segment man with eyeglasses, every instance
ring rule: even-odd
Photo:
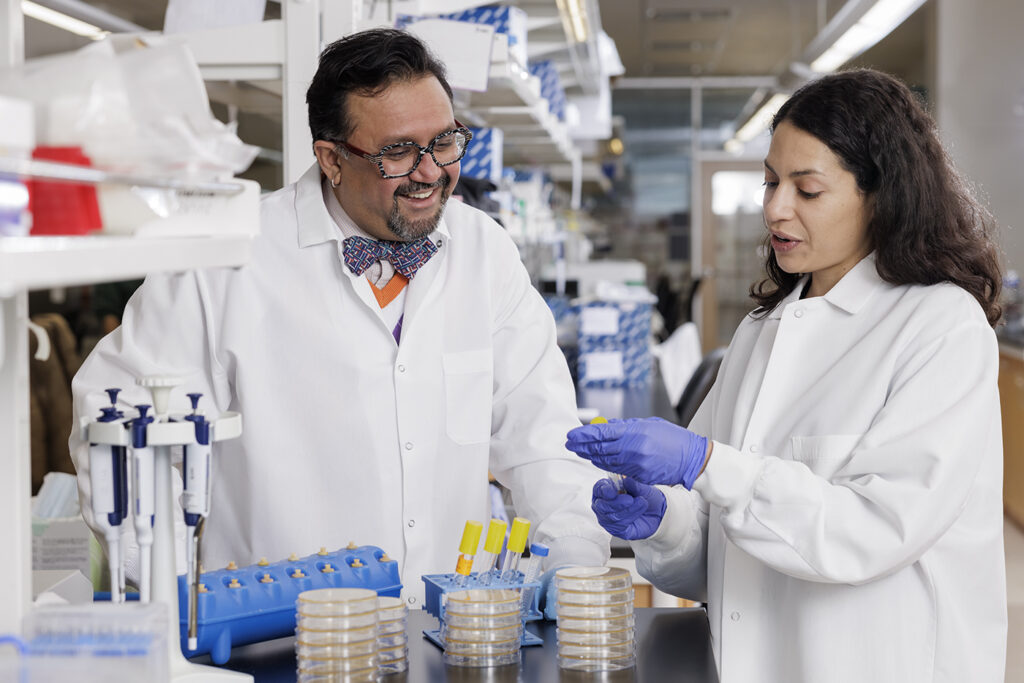
[[[590,491],[601,472],[564,450],[565,433],[578,424],[573,386],[563,357],[556,346],[554,323],[506,232],[485,214],[450,199],[471,134],[454,116],[451,91],[442,67],[416,38],[399,30],[379,29],[351,35],[327,47],[306,95],[317,163],[299,181],[263,199],[261,231],[247,266],[150,277],[128,305],[121,328],[102,340],[73,382],[77,415],[93,418],[107,402],[102,389],[120,385],[124,407],[149,401],[134,385],[135,376],[166,374],[184,376],[186,391],[204,393],[200,406],[208,414],[237,409],[246,420],[242,437],[218,444],[214,457],[212,512],[204,527],[203,558],[207,568],[285,558],[356,543],[378,545],[400,564],[406,600],[418,608],[424,591],[420,575],[453,571],[465,520],[489,518],[488,471],[511,490],[517,514],[533,521],[533,539],[552,546],[548,564],[604,565],[610,540],[590,511]],[[70,442],[78,464],[83,507],[89,517],[86,447],[75,434]],[[186,411],[185,391],[179,389],[173,408]]]

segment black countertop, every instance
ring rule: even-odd
[[[711,648],[708,623],[704,610],[699,608],[637,608],[635,634],[637,661],[636,668],[622,671],[589,673],[560,669],[557,664],[556,623],[547,621],[530,623],[527,628],[544,638],[544,645],[522,648],[521,664],[489,668],[473,668],[444,665],[441,650],[422,635],[422,630],[437,628],[437,621],[423,610],[415,610],[409,613],[407,631],[409,635],[409,668],[407,672],[381,678],[383,683],[717,683],[718,679]],[[294,652],[294,637],[276,640],[235,648],[225,668],[253,674],[257,683],[289,683],[296,680],[296,660]],[[205,656],[192,661],[209,665],[209,658]]]

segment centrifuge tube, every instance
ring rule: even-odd
[[[527,563],[523,579],[524,583],[535,582],[540,575],[543,561],[549,555],[549,547],[540,543],[533,543],[530,547],[530,556]],[[529,612],[532,607],[535,588],[530,587],[523,590],[523,613]]]
[[[494,579],[497,572],[495,568],[498,557],[503,547],[507,525],[505,521],[495,518],[491,518],[484,546],[485,555],[484,562],[478,575],[478,581],[483,584],[489,584]]]
[[[466,522],[459,548],[460,554],[457,562],[454,581],[457,586],[465,585],[470,574],[482,531],[482,526],[480,522],[470,520]]]
[[[501,573],[501,580],[507,582],[513,582],[519,574],[518,567],[522,554],[525,549],[530,526],[530,522],[524,518],[514,517],[512,523]]]
[[[607,477],[616,487],[617,491],[622,492],[624,491],[623,482],[623,475],[612,472],[608,472]],[[608,420],[601,416],[596,416],[590,422],[590,424],[607,424]]]

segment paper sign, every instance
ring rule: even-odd
[[[411,24],[405,29],[425,41],[433,53],[445,64],[448,81],[452,88],[481,92],[486,91],[489,76],[494,29],[491,25],[479,24],[441,19],[422,19]]]
[[[622,379],[624,375],[622,351],[611,351],[609,352],[594,352],[581,354],[581,360],[585,367],[584,371],[586,381]]]
[[[597,307],[591,306],[582,308],[580,320],[580,334],[597,336],[604,335],[613,335],[619,333],[619,309],[615,307]]]

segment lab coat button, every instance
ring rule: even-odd
[[[413,443],[411,442],[406,442],[405,445],[405,449],[411,451],[413,448]]]
[[[407,524],[410,528],[414,527],[416,523],[415,520],[410,519]]]
[[[751,444],[749,448],[750,452],[753,453],[757,453],[759,450],[759,446],[756,444]]]
[[[796,309],[798,310],[794,311],[794,316],[797,318],[801,318],[804,314],[804,310],[802,309]]]
[[[416,603],[416,597],[414,596],[410,596],[407,600],[410,605],[412,605]]]
[[[730,618],[734,621],[739,621],[741,616],[739,611],[735,611],[731,613]]]
[[[406,369],[406,368],[403,364],[399,364],[397,367],[397,368],[400,373],[404,373]]]

